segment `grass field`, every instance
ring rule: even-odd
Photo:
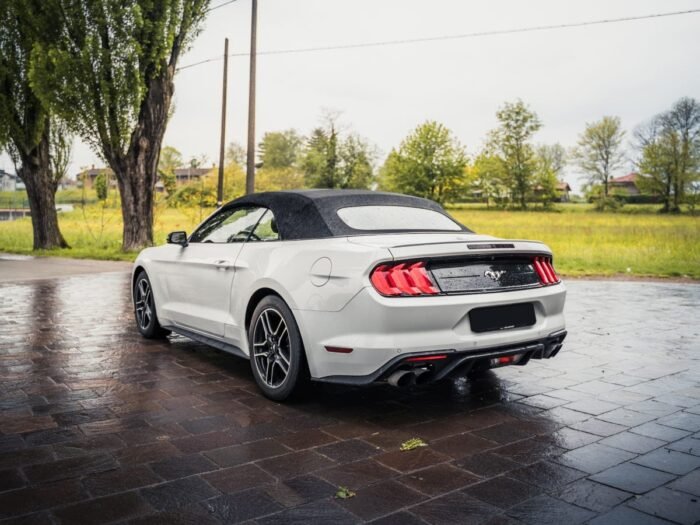
[[[666,277],[688,277],[700,280],[700,216],[666,216],[655,213],[647,206],[626,206],[624,213],[597,213],[585,205],[567,205],[550,212],[537,211],[521,212],[487,210],[480,206],[463,205],[449,210],[457,219],[475,231],[500,237],[534,239],[547,243],[555,252],[555,265],[560,273],[571,276],[602,275],[619,275]],[[121,217],[119,209],[92,205],[60,216],[61,229],[72,248],[68,250],[59,250],[40,254],[84,258],[134,260],[136,253],[121,253]],[[176,230],[191,231],[211,210],[157,208],[155,224],[156,244],[163,243],[168,232]],[[32,233],[30,219],[0,223],[0,252],[31,253]]]

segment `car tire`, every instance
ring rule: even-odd
[[[172,332],[163,328],[158,321],[151,283],[145,271],[141,271],[135,280],[133,292],[134,312],[137,328],[141,335],[148,339],[164,338]]]
[[[298,327],[290,308],[279,296],[268,295],[258,303],[253,313],[248,331],[248,339],[252,372],[258,386],[267,398],[277,401],[283,401],[302,389],[308,381],[309,377],[304,347]]]

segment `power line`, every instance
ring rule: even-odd
[[[259,51],[257,55],[272,55],[295,54],[341,50],[357,49],[442,41],[456,40],[482,37],[566,29],[652,19],[700,13],[700,9],[693,9],[689,10],[678,11],[605,19],[601,19],[579,22],[534,26],[506,29],[427,37],[347,44]],[[214,61],[221,60],[223,56],[218,56],[180,67],[178,71]],[[231,53],[229,57],[247,57],[250,53]],[[230,0],[229,3],[237,0]]]
[[[210,12],[220,8],[233,3],[237,1],[238,0],[228,0],[218,5],[211,7],[205,11],[205,13],[209,13]]]

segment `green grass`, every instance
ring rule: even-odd
[[[452,213],[458,220],[477,232],[501,237],[540,240],[548,244],[555,254],[555,266],[561,274],[573,276],[626,274],[635,276],[672,277],[688,277],[700,280],[700,218],[688,215],[670,216],[653,213],[644,213],[639,209],[625,213],[602,213],[593,211],[585,205],[570,205],[559,211],[516,212],[510,211],[494,211],[477,208],[453,209]]]
[[[564,275],[575,276],[598,275],[625,275],[651,277],[687,277],[700,280],[700,217],[687,215],[669,216],[652,213],[657,207],[645,205],[626,206],[621,213],[601,213],[593,211],[589,205],[565,205],[554,211],[538,211],[524,212],[489,210],[477,205],[461,205],[450,210],[455,217],[476,232],[507,238],[542,240],[554,250],[557,270]],[[119,260],[133,260],[137,254],[121,252],[121,214],[118,208],[102,208],[99,204],[59,215],[61,229],[72,249],[38,253],[42,255]],[[155,215],[155,240],[157,244],[163,243],[168,232],[176,230],[191,231],[211,210],[158,208]],[[18,253],[32,253],[32,230],[29,218],[0,223],[0,251]]]

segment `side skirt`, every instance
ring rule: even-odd
[[[244,353],[240,348],[215,338],[187,329],[180,326],[169,325],[162,327],[173,332],[193,340],[207,345],[242,358],[248,360],[249,356]]]

